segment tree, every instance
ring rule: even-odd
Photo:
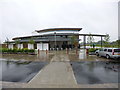
[[[15,44],[16,44],[15,48],[17,48],[17,45],[20,44],[20,40],[15,40]]]
[[[20,41],[19,40],[15,40],[15,44],[20,44]]]
[[[7,48],[9,43],[10,43],[8,38],[6,37],[5,43],[7,44]]]
[[[117,43],[118,48],[120,48],[120,39],[116,41]]]
[[[30,47],[29,45],[30,49],[32,49],[34,48],[34,45],[35,41],[31,38],[29,41]]]
[[[104,43],[105,45],[103,46],[108,47],[109,47],[109,44],[110,38],[109,34],[106,34],[105,38],[104,36]]]
[[[87,39],[87,43],[90,45],[92,45],[94,41],[94,39],[91,33],[89,33],[89,35]]]
[[[77,36],[74,35],[71,37],[71,41],[72,45],[76,46],[74,47],[77,48],[78,46]]]
[[[29,41],[30,44],[34,44],[36,42],[31,38]]]

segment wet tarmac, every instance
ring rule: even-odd
[[[45,54],[47,53],[45,52],[40,52],[40,54],[38,55],[34,55],[20,54],[3,54],[1,58],[3,59],[7,59],[10,60],[8,59],[13,60],[19,60],[32,61],[50,61],[54,55],[54,53]]]
[[[0,76],[0,81],[16,82],[29,82],[38,72],[39,71],[47,64],[49,63],[47,62],[41,62],[39,61],[40,62],[36,61],[32,62],[34,61],[17,61],[19,60],[15,61],[17,60],[11,60],[13,61],[9,60],[5,59],[7,60],[3,59],[5,60],[0,60],[0,67],[1,67],[0,71],[2,72],[2,76]]]
[[[71,65],[73,69],[74,74],[78,84],[96,84],[111,83],[118,83],[118,72],[120,72],[119,70],[120,68],[119,66],[120,62],[114,62],[108,61],[110,62],[106,61],[107,62],[103,61],[82,61],[80,62],[71,62]]]
[[[84,50],[80,50],[76,53],[75,51],[70,51],[68,55],[68,56],[71,62],[72,61],[120,61],[120,59],[114,59],[110,58],[112,59],[107,59],[104,57],[99,57],[95,55],[90,55],[86,54],[86,51]]]
[[[54,61],[55,63],[55,61],[59,63],[60,62],[70,62],[71,65],[73,69],[74,74],[78,84],[95,84],[112,83],[118,83],[118,72],[120,72],[119,66],[120,62],[117,62],[120,60],[107,59],[103,57],[98,57],[95,55],[86,55],[84,50],[81,50],[76,53],[76,51],[74,50],[68,52],[65,50],[63,51],[49,51],[49,52],[47,55],[46,52],[40,52],[40,54],[38,55],[31,55],[9,54],[5,54],[0,57],[0,67],[3,67],[0,69],[1,71],[3,76],[0,79],[1,80],[5,81],[18,82],[29,82],[37,73],[40,70],[47,64]],[[54,55],[57,55],[57,57],[56,59],[52,61],[52,59]],[[68,60],[63,60],[64,57],[68,57]]]

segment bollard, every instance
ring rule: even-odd
[[[67,47],[66,50],[67,55],[69,52]]]
[[[46,54],[48,54],[48,50],[46,48]]]
[[[87,47],[86,52],[87,56],[89,53],[89,49]]]
[[[69,54],[69,49],[67,47],[66,51],[67,49],[67,54]]]
[[[38,54],[40,54],[40,50],[38,48]]]
[[[78,52],[76,48],[76,55],[78,55]]]

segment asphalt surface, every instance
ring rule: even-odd
[[[97,88],[101,87],[106,88],[104,87],[111,88],[115,87],[114,88],[118,87],[118,83],[117,85],[118,79],[118,74],[119,68],[118,65],[120,64],[118,61],[111,59],[107,59],[103,57],[98,57],[94,55],[87,55],[86,56],[85,51],[81,50],[76,53],[76,51],[68,51],[70,52],[64,51],[51,51],[47,54],[44,52],[39,55],[4,55],[1,60],[11,59],[12,61],[16,60],[14,61],[18,60],[18,65],[9,64],[8,66],[6,63],[6,65],[8,69],[7,73],[10,71],[8,67],[10,66],[11,67],[16,68],[15,73],[23,72],[23,74],[27,74],[22,71],[27,71],[28,69],[28,76],[26,75],[24,76],[29,77],[29,69],[24,68],[24,66],[30,67],[28,66],[31,65],[30,68],[31,70],[36,71],[37,67],[39,67],[40,64],[38,62],[36,63],[33,62],[36,61],[34,62],[38,61],[43,62],[44,60],[43,67],[40,66],[39,72],[35,75],[35,77],[30,80],[24,78],[23,81],[26,80],[27,84],[23,85],[23,86],[19,84],[21,87],[28,88],[64,88],[62,87],[69,88],[80,88],[93,87]],[[5,86],[16,87],[15,83],[4,83]],[[28,65],[26,64],[20,66],[19,60],[20,61],[27,61]],[[109,61],[116,61],[113,63],[109,63]],[[18,69],[18,67],[21,67],[21,69]],[[17,81],[21,81],[22,83],[22,79]],[[12,72],[11,75],[14,75]],[[32,67],[36,67],[35,69]],[[110,80],[110,76],[112,77]],[[47,64],[45,63],[50,62]],[[113,67],[114,65],[114,69]],[[117,66],[118,68],[116,68]],[[8,75],[7,77],[9,77]]]
[[[0,74],[0,81],[16,82],[23,82],[21,83],[25,82],[23,83],[30,81],[43,67],[47,64],[49,63],[47,62],[39,62],[35,61],[37,62],[33,61],[35,62],[29,61],[13,61],[7,60],[4,60],[0,61],[0,67],[2,67],[1,70],[2,74]]]
[[[117,69],[120,69],[119,65],[120,63],[111,62],[99,61],[84,61],[80,62],[71,62],[71,65],[73,69],[74,74],[76,78],[78,84],[97,84],[112,83],[118,83],[118,76],[119,70]]]

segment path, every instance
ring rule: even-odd
[[[70,63],[67,55],[63,55],[59,53],[59,55],[56,54],[52,59],[50,63],[46,66],[31,80],[25,87],[30,88],[51,88],[49,87],[54,88],[73,88],[77,87],[77,83],[74,76],[72,69],[70,65]]]

